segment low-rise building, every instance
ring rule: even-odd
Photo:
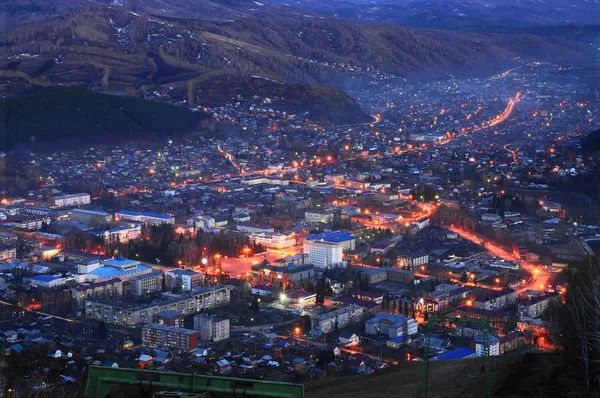
[[[109,223],[112,219],[112,215],[106,212],[97,210],[73,209],[71,212],[71,221],[87,225],[98,225],[103,226]]]
[[[118,221],[131,221],[139,223],[146,225],[159,225],[166,224],[175,225],[175,218],[172,216],[157,213],[145,212],[140,212],[128,210],[122,210],[115,213],[115,219]]]
[[[501,309],[516,302],[516,291],[509,288],[505,288],[499,291],[489,291],[484,295],[477,297],[474,302],[474,307],[489,310],[496,310]]]
[[[9,245],[5,244],[0,244],[0,263],[12,261],[12,260],[16,259],[17,253],[16,247],[14,246]]]
[[[254,233],[249,235],[249,243],[254,244],[261,245],[269,249],[282,249],[292,247],[296,244],[296,239],[295,234],[284,234],[273,232],[266,233]]]
[[[92,282],[99,282],[116,278],[120,279],[124,282],[128,282],[130,278],[141,275],[152,273],[152,267],[141,263],[139,261],[126,259],[122,257],[119,257],[115,259],[104,260],[101,266],[92,270],[85,275],[85,279]]]
[[[48,275],[35,275],[37,276],[23,278],[23,283],[28,283],[34,286],[39,287],[50,288],[59,286],[64,285],[67,281],[67,279],[60,276]]]
[[[520,317],[536,318],[540,316],[549,306],[552,301],[558,296],[556,293],[549,293],[533,297],[525,302],[519,303],[518,308],[518,313]]]
[[[413,269],[423,265],[427,264],[429,260],[429,257],[427,253],[419,251],[414,252],[409,252],[400,254],[397,258],[397,262],[398,266],[402,268],[407,267],[405,268]]]
[[[96,236],[103,238],[106,243],[126,243],[132,240],[139,239],[141,236],[141,225],[137,224],[131,225],[122,225],[111,229],[92,233]]]
[[[330,213],[324,210],[317,209],[305,210],[305,222],[310,224],[321,223],[328,223],[333,221],[333,213]]]
[[[375,335],[380,334],[384,334],[391,338],[401,336],[409,337],[418,333],[418,323],[412,318],[407,317],[402,314],[394,315],[385,313],[381,313],[365,322],[365,333]]]
[[[306,307],[316,305],[316,293],[309,292],[302,290],[291,290],[285,293],[287,302],[290,304],[299,306],[300,307]]]

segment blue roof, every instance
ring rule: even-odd
[[[402,335],[391,339],[390,340],[395,343],[401,343],[405,342],[406,338],[406,337]]]
[[[172,216],[156,213],[148,212],[144,212],[143,215],[145,216],[157,218],[168,219],[172,218]]]
[[[106,266],[100,267],[94,270],[89,272],[90,275],[94,275],[108,279],[116,278],[122,276],[139,273],[153,269],[149,266],[144,264],[137,264],[138,265],[134,268],[126,270],[110,266]]]
[[[462,359],[474,355],[474,352],[468,348],[464,347],[466,348],[460,348],[444,354],[438,356],[437,359],[440,360],[449,360]]]
[[[46,282],[50,282],[61,278],[60,276],[48,275],[37,275],[39,276],[34,276],[28,279],[32,280]]]
[[[313,234],[308,236],[308,240],[322,240],[330,242],[337,242],[337,243],[349,240],[356,239],[352,233],[343,231],[336,231],[334,232],[325,232],[318,234]]]

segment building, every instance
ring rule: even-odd
[[[342,259],[343,245],[340,243],[321,241],[313,241],[308,239],[304,241],[303,249],[305,254],[308,254],[309,258],[309,262],[318,268],[326,268],[339,266],[343,265]]]
[[[273,233],[275,232],[274,228],[268,226],[264,226],[249,224],[238,224],[236,227],[237,230],[241,232],[252,233],[256,234],[263,233]]]
[[[203,341],[211,341],[218,342],[229,338],[230,332],[230,323],[229,319],[223,318],[218,318],[213,316],[201,315],[194,316],[194,329],[200,333],[200,339]]]
[[[92,270],[85,275],[85,279],[92,282],[99,282],[116,278],[120,279],[124,282],[128,282],[130,278],[140,275],[148,274],[152,272],[152,267],[141,263],[139,261],[126,259],[122,257],[119,257],[115,259],[104,260],[101,266]]]
[[[547,294],[536,296],[518,305],[518,313],[520,317],[536,318],[540,316],[549,306],[552,300],[556,299],[557,295],[556,293],[547,293]]]
[[[152,319],[152,323],[180,328],[184,328],[184,316],[182,313],[172,310],[168,310],[155,314]]]
[[[333,243],[338,243],[342,245],[342,251],[350,251],[355,250],[355,244],[356,240],[354,235],[350,232],[338,231],[333,232],[325,232],[318,234],[313,234],[308,236],[306,240],[317,241],[321,241]]]
[[[142,212],[144,213],[128,210],[122,210],[115,213],[115,221],[130,221],[147,225],[159,225],[166,224],[175,225],[175,218],[172,216],[162,214],[147,212]]]
[[[500,342],[498,338],[492,335],[487,335],[487,348],[488,350],[487,355],[492,356],[496,356],[500,355]],[[474,346],[474,352],[477,357],[483,356],[487,353],[485,351],[486,347],[486,343],[485,339],[481,336],[476,336],[473,341],[472,346]]]
[[[195,288],[203,286],[203,274],[199,272],[194,271],[190,269],[175,269],[165,272],[165,285],[168,290],[172,290],[180,285],[182,290],[189,291]]]
[[[374,268],[358,267],[360,274],[360,278],[363,283],[370,285],[386,281],[398,282],[402,283],[411,284],[414,282],[414,271],[411,271],[402,269],[382,267]]]
[[[18,236],[10,233],[8,232],[0,232],[0,244],[5,245],[12,246],[16,247],[17,245],[18,240]]]
[[[130,284],[130,290],[131,294],[136,296],[140,296],[163,290],[162,289],[162,283],[163,277],[161,272],[156,271],[145,274],[136,276],[129,278]]]
[[[71,221],[76,222],[87,225],[98,225],[103,226],[109,223],[112,219],[112,215],[108,213],[103,211],[94,210],[76,209],[71,210]]]
[[[492,213],[485,213],[481,215],[481,220],[487,222],[491,222],[493,223],[502,221],[502,217],[499,215]]]
[[[276,266],[262,263],[252,266],[252,270],[257,274],[258,279],[272,282],[282,282],[285,286],[289,283],[294,284],[313,277],[315,274],[315,267],[311,264],[304,264],[285,266]]]
[[[412,318],[407,317],[402,314],[394,315],[385,313],[381,313],[365,322],[365,333],[375,335],[380,334],[384,334],[391,338],[395,338],[400,336],[409,337],[418,333],[418,323]],[[409,339],[405,339],[406,342],[409,342]]]
[[[268,232],[264,233],[255,233],[249,235],[249,243],[254,244],[261,245],[269,249],[282,249],[291,247],[295,246],[296,242],[295,234],[284,234],[272,232]]]
[[[474,307],[489,310],[496,310],[501,309],[516,302],[516,293],[513,289],[505,288],[499,291],[489,291],[484,295],[477,297],[474,302]]]
[[[86,205],[91,203],[91,199],[90,194],[84,193],[76,193],[78,194],[73,194],[58,196],[51,198],[50,201],[51,205],[60,208],[69,207],[73,207]]]
[[[90,299],[122,300],[123,294],[123,283],[118,277],[110,280],[96,283],[81,285],[72,289],[72,295],[76,302],[77,308],[81,308],[85,307],[85,300]]]
[[[153,316],[158,313],[169,310],[173,310],[181,313],[185,315],[197,313],[206,310],[219,307],[230,303],[230,296],[229,289],[225,287],[214,287],[212,288],[198,288],[187,294],[163,294],[163,300],[138,305],[112,301],[96,300],[86,300],[85,313],[86,318],[126,327],[134,327],[151,321]]]
[[[198,348],[198,334],[196,331],[182,328],[156,324],[147,324],[142,329],[142,344],[146,347],[156,348],[161,350],[176,349],[186,351]]]
[[[44,224],[50,225],[52,219],[48,216],[26,215],[16,215],[9,217],[5,223],[5,225],[10,226],[21,229],[30,231],[43,229],[42,228]]]
[[[470,349],[466,347],[462,347],[464,348],[459,348],[454,350],[437,356],[431,359],[438,360],[454,360],[471,358],[475,358],[475,353]]]
[[[92,233],[95,235],[103,238],[106,243],[126,243],[132,240],[139,239],[141,236],[141,225],[137,224],[131,225],[122,225],[108,230]]]
[[[23,283],[28,283],[34,286],[39,287],[50,288],[59,286],[64,285],[67,281],[67,279],[59,276],[49,275],[39,275],[31,277],[23,277]]]
[[[334,217],[333,213],[330,213],[326,211],[317,209],[310,210],[305,210],[305,222],[310,224],[323,223],[328,223],[332,222]]]
[[[203,215],[201,216],[188,219],[187,224],[189,226],[197,228],[204,229],[214,228],[215,226],[215,219],[212,217],[208,215]]]
[[[429,257],[427,253],[418,251],[416,252],[409,252],[401,254],[397,257],[397,263],[399,267],[404,268],[413,269],[428,263]]]
[[[365,311],[364,307],[356,305],[351,305],[346,307],[340,308],[330,312],[319,315],[311,319],[311,329],[310,334],[315,335],[319,335],[323,333],[329,333],[362,321]]]
[[[291,290],[285,293],[286,301],[287,303],[301,307],[313,306],[316,305],[316,293],[309,292],[302,290]]]
[[[17,254],[15,245],[13,246],[5,244],[0,244],[0,263],[12,261],[12,260],[16,259]]]

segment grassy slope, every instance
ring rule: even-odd
[[[592,397],[585,393],[584,387],[576,377],[563,375],[561,371],[560,357],[555,354],[528,354],[518,363],[516,355],[493,357],[492,378],[494,385],[494,397],[552,397],[565,396]],[[420,385],[423,373],[423,363],[401,363],[397,369],[368,376],[358,376],[335,379],[325,379],[325,384],[321,385],[317,382],[307,386],[307,398],[324,397],[328,398],[403,397],[420,397]],[[450,361],[430,361],[428,397],[461,398],[470,397],[477,398],[487,396],[486,373],[481,369],[485,361],[482,357],[473,359]]]

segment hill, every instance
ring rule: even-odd
[[[560,358],[557,354],[534,354],[530,353],[518,360],[515,354],[493,357],[492,362],[493,397],[512,397],[510,398],[571,396],[584,397],[591,397],[595,395],[586,393],[584,384],[576,375],[563,373]],[[322,382],[315,382],[306,388],[308,398],[325,397],[329,398],[398,397],[421,397],[421,383],[423,376],[423,364],[419,362],[403,362],[395,368],[369,375],[331,379],[327,378]],[[428,397],[461,398],[477,398],[487,396],[487,385],[486,372],[481,370],[486,361],[483,357],[451,361],[431,361],[429,370]]]
[[[0,102],[0,150],[6,150],[20,143],[51,141],[60,138],[76,137],[83,139],[96,136],[123,136],[133,138],[143,138],[152,135],[169,136],[196,131],[201,121],[209,117],[202,112],[195,113],[183,108],[161,103],[129,97],[101,94],[81,88],[53,86],[22,96],[5,99]]]

